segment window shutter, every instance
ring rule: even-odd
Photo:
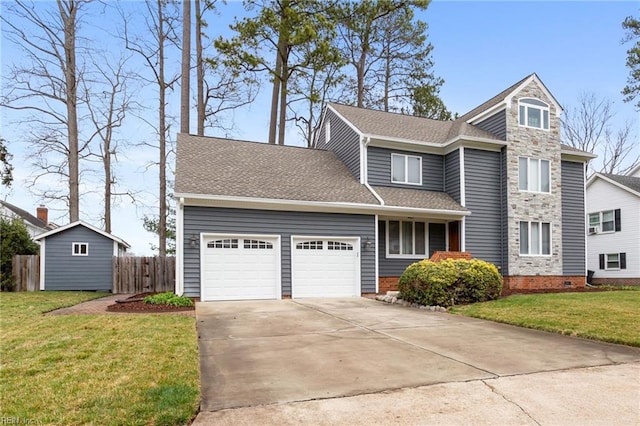
[[[620,265],[620,269],[626,269],[626,253],[620,253],[619,255]]]
[[[605,256],[604,254],[600,254],[599,257],[599,269],[605,269]]]
[[[615,231],[617,232],[621,231],[621,211],[620,209],[616,209],[614,212],[615,220]]]

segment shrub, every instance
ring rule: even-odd
[[[179,307],[189,307],[194,306],[193,301],[189,298],[185,296],[178,296],[171,292],[166,292],[148,296],[146,296],[143,300],[144,303],[153,304],[162,304]]]
[[[425,260],[410,265],[401,276],[399,282],[399,289],[401,298],[409,302],[425,305],[436,305],[446,307],[458,304],[463,304],[496,299],[500,296],[502,288],[502,278],[495,265],[479,260],[456,259],[437,262]]]
[[[20,219],[10,219],[3,217],[0,220],[0,290],[5,291],[10,291],[14,290],[15,285],[12,273],[12,259],[14,255],[36,255],[39,251],[39,245],[32,241],[24,222]]]

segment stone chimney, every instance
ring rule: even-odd
[[[40,205],[37,209],[37,218],[45,223],[45,225],[48,225],[48,210],[44,205]]]

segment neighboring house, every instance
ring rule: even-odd
[[[48,209],[41,205],[36,210],[36,216],[35,216],[16,206],[4,201],[0,201],[0,216],[10,219],[18,218],[23,220],[29,234],[33,238],[37,235],[55,228],[56,227],[48,222]]]
[[[509,289],[580,287],[585,286],[585,166],[595,156],[560,144],[560,105],[534,73],[454,121],[441,121],[334,104],[326,106],[314,149],[272,145],[186,135],[178,135],[175,193],[177,201],[177,252],[176,293],[213,300],[348,296],[377,293],[396,288],[399,277],[408,265],[437,251],[465,251],[499,266]]]
[[[123,256],[129,244],[117,237],[81,221],[77,221],[57,228],[36,236],[35,240],[40,244],[40,290],[77,290],[108,291],[112,290],[113,262],[113,256]]]
[[[594,271],[593,284],[613,284],[640,285],[640,165],[626,175],[621,175],[597,173],[590,178],[587,184],[588,240],[588,255],[587,259],[588,269]]]

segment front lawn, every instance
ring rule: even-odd
[[[199,403],[198,355],[194,317],[176,315],[125,314],[111,315],[72,315],[46,316],[41,314],[56,308],[68,306],[103,295],[95,293],[65,292],[25,292],[21,293],[0,293],[0,328],[2,335],[0,381],[2,388],[0,395],[0,416],[4,419],[19,419],[21,423],[44,424],[159,424],[164,425],[185,424],[196,414]]]
[[[634,346],[640,346],[640,291],[608,291],[604,292],[588,292],[524,295],[516,295],[493,301],[452,308],[453,313],[526,327],[597,340]]]

